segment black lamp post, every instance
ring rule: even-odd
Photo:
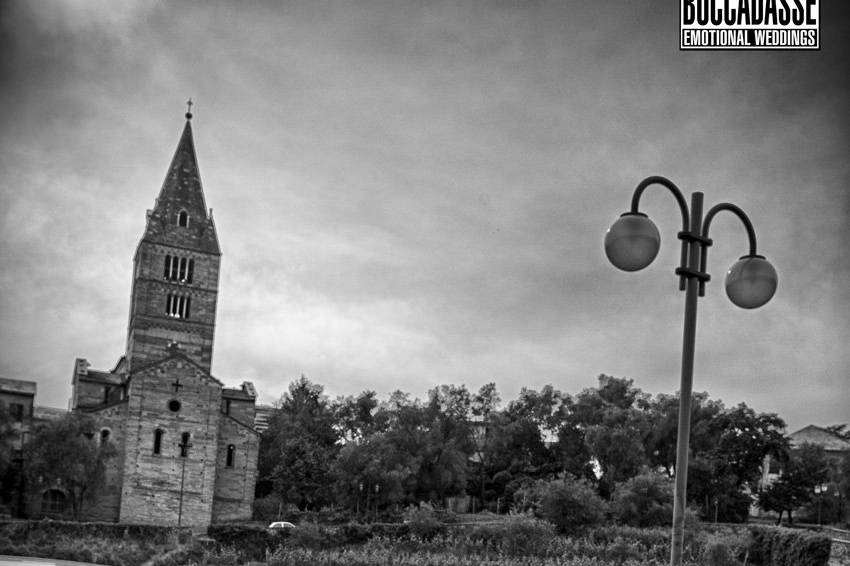
[[[681,191],[669,179],[653,175],[640,182],[634,191],[630,211],[625,213],[611,226],[605,237],[605,251],[608,258],[616,267],[625,271],[637,271],[649,265],[657,255],[660,245],[660,236],[655,224],[639,210],[640,196],[649,185],[658,184],[667,188],[676,199],[681,211],[682,228],[677,237],[682,240],[680,266],[674,271],[680,278],[679,289],[685,291],[685,307],[675,482],[674,507],[671,548],[671,566],[680,566],[682,562],[689,440],[697,307],[697,298],[704,295],[705,283],[711,279],[706,271],[707,253],[713,241],[708,237],[710,224],[717,213],[724,210],[734,213],[744,223],[749,239],[749,252],[730,268],[725,279],[726,292],[731,301],[741,308],[754,309],[766,304],[776,291],[778,279],[775,269],[764,257],[757,254],[755,232],[749,219],[743,211],[733,204],[724,203],[713,206],[703,218],[703,192],[692,193],[690,211]]]
[[[181,477],[179,497],[178,518],[178,527],[182,526],[182,518],[183,504],[184,488],[185,476],[186,460],[188,457],[188,450],[193,446],[189,441],[189,435],[184,433],[182,440],[178,445],[181,451],[182,463]]]
[[[818,484],[814,486],[814,493],[816,494],[818,503],[817,519],[819,528],[821,525],[821,511],[823,496],[827,493],[828,489],[828,484]]]

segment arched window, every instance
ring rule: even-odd
[[[169,316],[176,318],[188,319],[190,315],[190,297],[173,294],[168,294],[166,298],[166,306],[165,313]]]
[[[194,260],[189,258],[167,255],[165,257],[163,275],[164,279],[172,281],[179,281],[182,283],[191,283],[193,279],[194,265]]]
[[[153,454],[156,455],[161,455],[162,441],[165,432],[161,429],[156,429],[154,433]]]
[[[55,489],[49,489],[42,494],[41,505],[41,509],[42,513],[54,515],[63,513],[66,505],[66,496],[61,490]]]
[[[108,428],[105,428],[100,430],[100,440],[101,444],[108,442],[111,432]]]
[[[231,444],[227,446],[226,459],[226,467],[233,467],[234,463],[235,449],[235,445]]]
[[[186,210],[181,210],[178,215],[178,225],[181,227],[188,227],[189,223],[189,216]]]

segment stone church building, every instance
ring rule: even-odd
[[[117,455],[109,460],[105,483],[84,509],[84,519],[204,527],[212,523],[251,518],[260,438],[254,427],[256,391],[249,381],[230,389],[211,373],[221,253],[211,210],[206,208],[193,141],[191,113],[187,112],[183,132],[153,209],[147,211],[146,227],[135,251],[126,351],[111,371],[93,371],[85,359],[76,359],[72,380],[71,410],[91,414],[99,424],[99,442],[113,442]]]

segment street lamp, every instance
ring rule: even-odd
[[[823,495],[827,493],[828,489],[828,484],[819,484],[814,486],[814,493],[816,494],[818,502],[818,526],[821,526],[821,510]]]
[[[776,291],[778,279],[775,269],[763,256],[757,254],[755,231],[747,215],[735,205],[726,203],[716,205],[703,217],[703,192],[694,192],[691,196],[690,211],[682,193],[674,183],[662,176],[651,176],[640,182],[633,193],[630,211],[625,213],[611,226],[605,237],[605,254],[616,267],[625,271],[637,271],[649,265],[657,255],[660,245],[660,236],[657,228],[647,215],[639,211],[639,199],[647,187],[656,184],[666,187],[676,199],[682,215],[682,228],[677,237],[682,240],[680,265],[675,271],[680,280],[679,289],[685,292],[685,307],[676,465],[671,550],[671,566],[681,566],[682,559],[691,404],[696,326],[697,298],[704,295],[706,282],[711,279],[706,270],[708,249],[713,241],[708,237],[710,224],[717,213],[725,210],[733,213],[743,222],[749,238],[749,253],[741,258],[728,270],[725,281],[726,293],[732,302],[741,308],[752,309],[766,304]]]

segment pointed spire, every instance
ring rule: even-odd
[[[195,150],[191,123],[192,113],[187,110],[185,125],[156,202],[154,209],[150,212],[148,224],[144,239],[168,243],[181,232],[190,234],[198,249],[215,253],[220,253],[212,220],[208,213],[203,192]],[[190,110],[192,103],[190,98],[187,104]]]

